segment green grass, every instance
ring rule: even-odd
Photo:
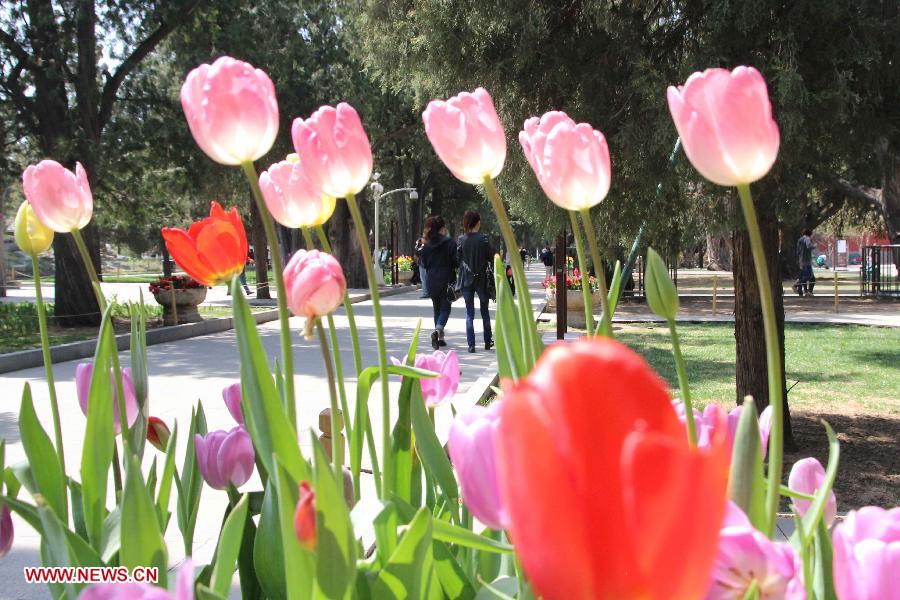
[[[799,381],[789,394],[792,408],[821,412],[862,412],[900,417],[900,361],[897,356],[900,345],[900,329],[844,325],[787,324],[785,333],[786,355],[786,374],[788,387]],[[713,401],[728,405],[735,402],[735,344],[733,323],[717,324],[685,324],[678,327],[693,397],[700,406]],[[660,324],[627,325],[616,333],[618,339],[642,354],[669,383],[672,389],[677,389],[677,380],[667,326]]]

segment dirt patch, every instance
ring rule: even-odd
[[[838,511],[842,513],[868,505],[874,505],[888,508],[900,505],[900,418],[882,415],[825,413],[812,413],[795,409],[792,413],[793,432],[799,451],[785,454],[784,469],[786,482],[791,467],[796,461],[809,456],[817,458],[823,465],[827,464],[828,445],[825,431],[820,421],[826,420],[835,431],[840,443],[840,463],[834,490],[837,498]]]

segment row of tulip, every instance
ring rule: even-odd
[[[247,239],[238,214],[213,202],[209,216],[186,229],[162,229],[172,257],[189,275],[208,285],[231,282],[241,380],[222,393],[236,427],[207,433],[201,404],[192,417],[183,467],[174,466],[177,431],[149,415],[146,354],[138,313],[132,332],[132,372],[119,368],[107,312],[93,363],[79,368],[79,400],[88,417],[79,484],[66,471],[49,355],[45,361],[56,435],[55,447],[36,418],[27,385],[19,424],[30,465],[6,470],[0,536],[9,531],[8,510],[15,510],[45,537],[45,565],[152,564],[167,568],[165,543],[172,481],[187,556],[190,552],[203,481],[231,499],[213,563],[195,575],[191,560],[181,567],[173,597],[143,584],[111,584],[85,589],[83,598],[145,597],[218,598],[227,593],[237,563],[244,597],[474,597],[481,587],[493,594],[553,598],[897,598],[900,509],[861,508],[828,533],[837,506],[832,491],[839,449],[830,428],[831,454],[827,469],[812,458],[798,462],[782,486],[782,411],[778,360],[769,360],[771,405],[758,418],[752,400],[728,414],[715,405],[698,412],[692,405],[675,327],[678,299],[659,257],[650,251],[647,262],[648,303],[670,323],[681,394],[675,404],[662,380],[639,355],[611,338],[616,292],[597,279],[604,313],[596,333],[589,313],[587,338],[544,349],[537,332],[521,260],[513,253],[513,275],[521,295],[515,303],[505,277],[498,277],[497,351],[503,393],[488,407],[472,407],[453,420],[445,454],[427,410],[453,396],[459,377],[456,354],[417,355],[417,331],[405,359],[388,361],[374,273],[356,198],[372,175],[372,149],[357,112],[345,102],[294,121],[291,133],[297,153],[257,176],[252,162],[267,154],[278,132],[278,104],[267,74],[240,61],[225,57],[191,72],[182,89],[182,105],[196,142],[214,161],[244,168],[273,248],[281,325],[282,358],[272,373],[236,277],[247,259]],[[779,137],[762,76],[750,67],[694,73],[684,86],[668,89],[669,106],[689,160],[711,182],[738,188],[750,233],[761,291],[769,357],[778,357],[774,316],[750,184],[767,174],[777,156]],[[557,111],[527,120],[518,140],[549,200],[569,212],[581,264],[587,264],[580,215],[594,265],[601,262],[589,210],[606,197],[611,185],[610,151],[602,133]],[[481,89],[429,104],[423,114],[426,135],[447,169],[464,182],[484,186],[509,247],[518,247],[494,181],[506,162],[506,136],[488,93]],[[350,499],[345,503],[343,445],[333,441],[331,464],[315,439],[311,460],[300,453],[288,313],[305,317],[304,335],[318,335],[328,376],[332,415],[348,415]],[[22,175],[27,199],[17,218],[16,240],[33,256],[47,248],[52,231],[75,234],[90,220],[92,204],[85,171],[43,161]],[[373,295],[379,365],[363,367],[343,273],[321,228],[340,197],[346,199],[360,241]],[[331,312],[345,303],[354,346],[356,405],[350,413]],[[308,245],[281,267],[272,220],[303,229]],[[799,527],[789,544],[772,541],[780,495],[791,496]],[[368,413],[368,392],[378,378],[382,394],[382,445],[379,453]],[[164,453],[162,475],[139,468],[145,438]],[[368,450],[378,499],[361,496],[360,485],[363,450]],[[114,510],[107,510],[106,478],[112,467],[116,489]],[[256,467],[264,490],[239,495]],[[113,517],[120,523],[120,540],[101,535]],[[388,375],[403,376],[399,396],[389,396]],[[20,485],[42,501],[33,506],[16,498]],[[376,539],[374,554],[366,558],[359,538]],[[116,438],[119,431],[126,478],[122,486]],[[79,593],[74,586],[53,589],[54,597]]]

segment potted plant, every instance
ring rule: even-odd
[[[414,259],[410,256],[402,255],[397,258],[397,263],[399,274],[397,283],[406,285],[410,284],[413,275]]]
[[[584,328],[586,324],[584,312],[584,299],[582,291],[584,280],[579,270],[575,268],[572,273],[566,275],[566,297],[567,323],[571,326],[577,328]],[[556,276],[547,276],[542,283],[545,290],[549,309],[555,308],[556,296]],[[599,287],[599,283],[594,276],[589,276],[588,282],[592,298],[592,306],[596,301]]]
[[[161,277],[149,284],[149,289],[155,299],[163,308],[163,324],[167,326],[177,324],[198,322],[203,320],[197,309],[198,305],[204,301],[207,293],[207,288],[201,283],[187,276],[175,275],[171,277]]]

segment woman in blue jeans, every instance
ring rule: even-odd
[[[457,243],[457,250],[459,258],[459,271],[457,285],[460,289],[466,305],[466,333],[469,353],[475,353],[475,343],[474,320],[475,316],[474,297],[478,295],[483,326],[485,349],[488,350],[493,347],[492,331],[489,310],[489,301],[487,287],[488,269],[491,253],[489,241],[486,235],[480,232],[481,223],[479,212],[472,210],[466,210],[463,219],[464,234],[459,237]]]
[[[444,339],[444,330],[450,314],[451,305],[447,297],[447,289],[449,284],[455,280],[455,270],[458,264],[457,257],[457,248],[448,235],[444,219],[440,216],[434,215],[426,219],[424,235],[426,242],[421,251],[421,259],[426,271],[428,296],[432,299],[434,314],[434,330],[431,336],[432,347],[436,350],[442,346],[446,346]]]

